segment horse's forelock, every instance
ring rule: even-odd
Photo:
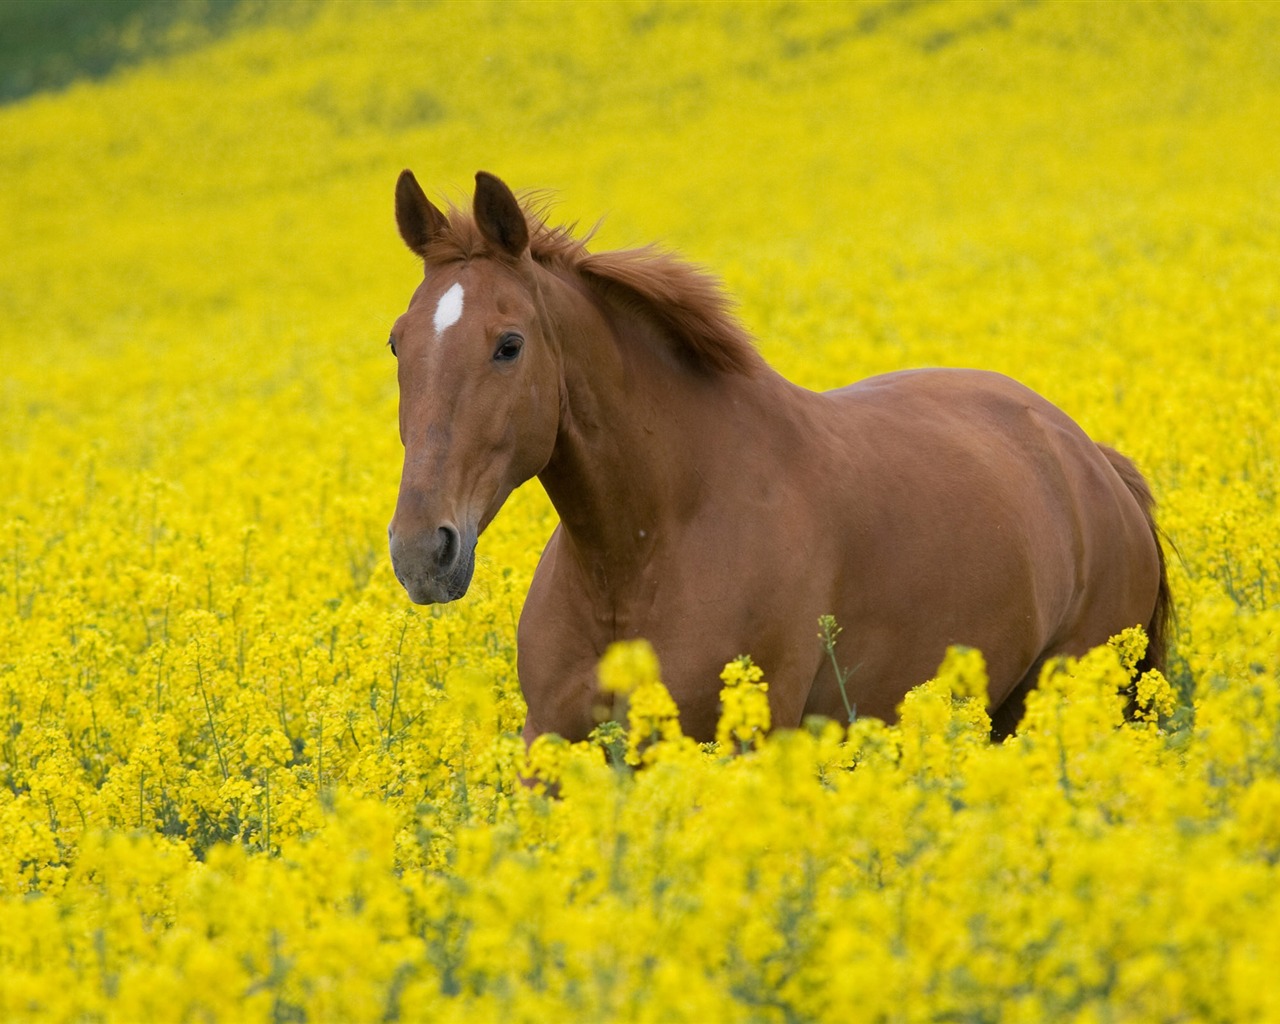
[[[427,267],[440,266],[482,258],[511,263],[514,259],[508,253],[494,249],[481,230],[471,211],[455,203],[448,203],[445,214],[447,226],[424,247],[422,254]],[[548,190],[520,192],[519,200],[530,234],[530,253],[535,260],[543,264],[566,263],[583,250],[593,231],[580,241],[574,237],[575,224],[555,228],[547,223],[546,216],[554,197]]]
[[[534,261],[550,269],[578,274],[586,281],[623,290],[670,333],[683,356],[699,370],[751,374],[763,363],[750,338],[733,313],[731,303],[717,278],[673,255],[655,247],[597,253],[588,252],[587,244],[595,233],[595,227],[578,238],[575,224],[552,226],[545,219],[552,197],[548,192],[524,192],[519,198],[530,232],[529,254]],[[427,267],[488,258],[511,264],[512,256],[492,249],[470,212],[451,204],[446,215],[449,226],[427,245],[422,254]]]

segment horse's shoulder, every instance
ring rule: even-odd
[[[544,625],[546,620],[554,615],[561,606],[555,593],[565,585],[562,561],[563,525],[557,524],[546,544],[535,570],[522,612],[520,624],[522,630],[527,624],[532,627]]]
[[[580,606],[586,592],[573,581],[568,572],[570,556],[565,555],[563,529],[558,525],[545,547],[522,609],[517,630],[517,672],[529,706],[539,708],[535,732],[552,731],[581,739],[590,719],[590,690],[593,686],[595,665],[603,647],[585,626]]]

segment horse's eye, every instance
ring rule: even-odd
[[[518,333],[509,332],[502,335],[493,357],[496,362],[510,362],[517,358],[525,341]]]
[[[396,348],[395,339],[394,335],[389,336],[387,344],[393,356],[397,356]]]

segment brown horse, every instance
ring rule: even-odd
[[[567,230],[548,227],[495,176],[477,173],[473,213],[438,211],[406,170],[395,188],[401,237],[424,262],[425,276],[390,336],[398,361],[403,473],[389,539],[395,573],[415,603],[455,601],[469,589],[478,538],[515,487],[537,475],[561,518],[534,576],[518,629],[518,673],[528,705],[525,740],[548,731],[581,740],[597,725],[597,662],[611,641],[644,636],[654,645],[686,733],[703,741],[715,736],[722,665],[745,652],[765,671],[774,726],[797,726],[808,713],[845,718],[843,697],[818,637],[818,617],[832,613],[843,628],[839,651],[854,669],[847,694],[859,713],[892,720],[906,691],[934,674],[949,644],[977,646],[987,657],[995,735],[1011,731],[1047,657],[1081,653],[1132,624],[1146,626],[1152,642],[1143,668],[1161,665],[1170,603],[1150,492],[1132,462],[1093,441],[1062,411],[1003,375],[971,370],[916,370],[883,375],[825,394],[792,385],[766,365],[736,320],[716,282],[672,256],[651,249],[593,254]]]

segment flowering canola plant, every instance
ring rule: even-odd
[[[950,3],[270,6],[224,37],[0,109],[0,434],[0,1018],[7,1020],[1276,1020],[1280,1012],[1280,503],[1280,275],[1276,270],[1280,12],[1266,5]],[[555,515],[535,482],[518,491],[481,541],[472,593],[450,607],[412,608],[392,578],[383,545],[399,472],[394,368],[381,343],[419,273],[394,234],[390,188],[403,165],[460,199],[476,168],[558,190],[566,222],[607,214],[596,247],[661,240],[722,274],[771,362],[813,389],[918,364],[986,366],[1021,378],[1139,463],[1157,492],[1179,616],[1169,673],[1135,678],[1141,631],[1047,670],[1017,737],[989,743],[982,652],[955,649],[888,724],[866,717],[768,734],[767,681],[745,655],[725,668],[722,722],[713,745],[683,737],[657,661],[644,645],[609,650],[600,671],[616,716],[583,745],[545,737],[525,752],[513,647],[519,607]],[[839,644],[831,655],[852,672],[859,655]]]

